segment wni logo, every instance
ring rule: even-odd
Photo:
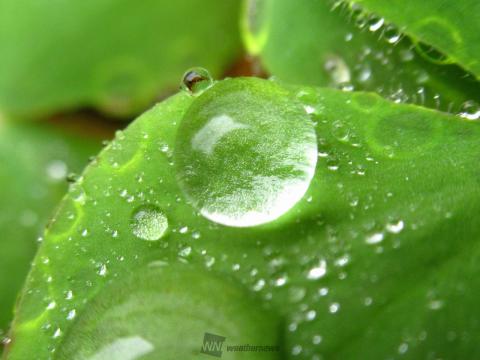
[[[200,351],[201,353],[217,357],[221,357],[222,355],[222,350],[223,344],[226,339],[226,337],[221,336],[209,333],[205,333],[204,336],[203,344]]]

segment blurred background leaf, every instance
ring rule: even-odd
[[[381,15],[365,11],[360,7],[343,2],[323,0],[267,0],[263,1],[249,0],[245,2],[242,22],[243,36],[247,48],[251,54],[258,55],[267,72],[279,79],[294,83],[337,87],[346,90],[360,90],[373,91],[396,102],[408,102],[450,112],[475,111],[473,108],[480,98],[480,82],[456,64],[445,61],[440,53],[427,53],[431,50],[427,45],[419,44],[403,34],[396,24],[388,23]],[[403,13],[403,6],[399,1],[394,6],[389,2],[384,4],[392,11],[402,8],[398,13]],[[458,6],[455,1],[450,7]]]
[[[0,335],[6,331],[13,314],[13,306],[16,296],[22,285],[37,247],[37,240],[48,220],[52,215],[55,206],[67,190],[67,176],[71,173],[79,173],[87,163],[89,157],[97,153],[101,146],[100,137],[110,136],[111,130],[100,132],[96,129],[94,135],[74,118],[71,122],[83,127],[83,131],[72,131],[60,128],[56,122],[28,124],[0,119],[0,126],[0,275]]]
[[[394,0],[386,2],[382,0],[359,0],[354,2],[363,5],[370,11],[380,14],[390,21],[395,23],[413,38],[431,45],[448,56],[449,60],[460,65],[480,79],[480,32],[478,28],[479,21],[477,16],[480,12],[480,2],[476,0],[458,0],[454,1],[434,0],[423,1],[409,0]]]
[[[117,116],[129,116],[144,111],[156,100],[177,89],[180,75],[190,66],[203,66],[209,69],[214,76],[220,76],[226,71],[241,51],[238,26],[240,0],[146,0],[140,1],[118,0],[96,0],[74,1],[52,0],[1,0],[0,5],[0,107],[3,111],[17,116],[34,118],[62,110],[83,107],[93,107]]]

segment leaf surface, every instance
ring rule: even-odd
[[[403,355],[409,358],[478,358],[478,311],[476,291],[479,285],[479,231],[476,218],[480,206],[478,161],[480,124],[411,105],[397,105],[372,94],[303,87],[283,87],[262,79],[222,80],[196,98],[180,92],[141,116],[105,149],[63,201],[37,255],[18,308],[6,359],[24,359],[34,352],[38,359],[105,359],[126,346],[147,359],[156,359],[161,354],[174,354],[183,358],[197,358],[206,332],[226,337],[226,346],[243,344],[280,346],[280,352],[252,353],[252,358],[310,358],[321,355],[333,359],[386,358]],[[205,218],[179,178],[178,149],[189,130],[186,122],[213,111],[209,104],[220,104],[217,112],[233,117],[222,126],[224,136],[212,151],[227,162],[237,158],[239,166],[252,166],[241,158],[251,159],[253,150],[263,154],[277,144],[275,137],[253,148],[239,146],[252,140],[248,128],[236,126],[230,134],[224,128],[235,121],[253,126],[253,115],[258,111],[274,111],[280,124],[300,107],[314,123],[318,156],[315,174],[304,197],[275,221],[252,227],[224,226]],[[235,360],[246,354],[224,350],[223,357]],[[211,183],[216,184],[218,173],[210,172]],[[245,143],[236,142],[245,130]],[[235,144],[235,152],[224,151]],[[256,170],[265,171],[260,162]]]

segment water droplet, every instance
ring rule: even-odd
[[[290,288],[289,287],[288,296],[290,302],[298,302],[302,300],[305,296],[306,295],[306,291],[305,288],[301,287],[294,286]]]
[[[322,336],[318,335],[314,335],[312,339],[312,343],[316,345],[320,344],[322,340]]]
[[[306,313],[305,317],[307,321],[311,321],[315,319],[316,315],[316,311],[315,310],[311,310]]]
[[[368,29],[373,32],[375,32],[380,29],[383,25],[384,23],[384,19],[374,14],[371,14],[369,18],[367,23],[368,25]]]
[[[107,266],[104,264],[102,264],[99,268],[98,270],[98,274],[103,277],[105,277],[107,273]]]
[[[375,233],[367,237],[365,241],[368,244],[377,244],[383,241],[384,237],[384,233],[378,232],[379,233]]]
[[[415,49],[417,53],[427,60],[433,63],[438,64],[445,64],[449,63],[449,59],[446,55],[430,45],[426,44],[422,42],[417,42],[415,45]]]
[[[391,24],[388,24],[384,29],[383,35],[386,41],[391,44],[395,44],[399,42],[402,36],[401,32],[399,31],[397,27]]]
[[[296,356],[302,353],[302,349],[303,350],[301,345],[295,345],[292,349],[292,355]]]
[[[178,252],[179,256],[183,257],[187,257],[191,254],[192,248],[190,247],[186,247],[182,249]]]
[[[158,240],[166,233],[168,226],[168,221],[166,216],[157,207],[150,205],[145,205],[134,211],[131,222],[132,231],[135,236],[143,240],[152,241]]]
[[[428,305],[428,307],[432,310],[438,310],[442,308],[444,304],[445,303],[441,300],[432,300]]]
[[[344,122],[340,120],[337,120],[332,123],[332,133],[334,137],[340,141],[345,142],[349,140],[350,131],[348,127],[344,124]]]
[[[386,226],[386,230],[391,233],[397,234],[401,232],[403,230],[404,226],[404,221],[402,220],[399,220],[388,223]]]
[[[275,286],[280,287],[286,284],[287,280],[287,277],[286,276],[282,276],[278,278],[275,281]]]
[[[408,350],[408,345],[407,343],[403,343],[399,346],[398,350],[399,354],[405,354]]]
[[[478,120],[480,117],[480,105],[476,102],[472,100],[465,102],[462,106],[461,110],[459,114],[460,117],[470,120]]]
[[[186,91],[194,95],[199,95],[207,89],[212,86],[214,82],[212,77],[206,69],[199,67],[194,68],[190,69],[184,74],[181,85],[181,89]]]
[[[212,221],[228,226],[245,227],[258,225],[273,221],[288,211],[305,195],[314,174],[317,157],[317,145],[313,122],[305,113],[302,106],[293,102],[279,86],[271,82],[257,79],[234,79],[218,83],[191,105],[179,129],[175,151],[177,172],[182,188],[191,202],[199,209],[201,214]]]
[[[340,57],[336,55],[329,55],[326,60],[324,64],[324,68],[329,75],[333,86],[338,86],[351,82],[351,75],[350,70],[348,66],[344,60]]]
[[[61,336],[62,334],[62,332],[60,328],[57,328],[52,337],[55,338],[57,338]]]
[[[51,310],[55,308],[56,307],[56,303],[57,302],[53,301],[48,304],[46,309],[49,310]]]
[[[338,312],[340,308],[340,304],[335,302],[335,303],[330,304],[329,308],[329,312],[333,314]]]
[[[264,288],[265,284],[265,280],[264,279],[260,279],[254,284],[253,289],[255,291],[259,291]]]
[[[76,316],[76,311],[77,310],[73,309],[72,310],[68,312],[66,319],[69,320],[73,320]]]
[[[308,271],[307,278],[311,280],[316,280],[322,277],[326,274],[327,268],[327,264],[325,260],[320,260],[317,265],[312,268]]]

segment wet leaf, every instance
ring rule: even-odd
[[[476,289],[479,285],[477,213],[480,207],[478,167],[480,124],[411,105],[397,105],[372,94],[303,87],[285,87],[260,79],[237,79],[220,81],[196,97],[184,92],[168,99],[140,117],[102,152],[66,197],[45,236],[18,307],[7,359],[24,359],[34,352],[38,359],[107,359],[125,347],[146,359],[156,359],[162,354],[191,359],[201,351],[205,331],[224,337],[227,346],[244,344],[280,346],[280,352],[251,354],[260,358],[311,358],[315,356],[344,359],[397,357],[401,354],[411,358],[478,358],[477,335],[479,327]],[[271,205],[288,184],[292,196],[303,191],[298,182],[309,181],[304,152],[283,142],[285,132],[292,131],[293,141],[305,130],[287,126],[291,116],[308,128],[315,128],[316,171],[303,198],[258,227],[241,221],[246,211],[272,215]],[[208,194],[195,191],[207,185],[194,176],[203,171],[215,188]],[[259,128],[272,129],[279,126],[282,132],[265,142]],[[231,177],[213,170],[222,160],[229,166]],[[242,223],[224,226],[220,215],[227,215]],[[230,352],[224,347],[223,357],[234,359],[246,354]],[[185,164],[184,151],[191,151],[191,164]],[[280,145],[282,158],[269,151]],[[220,201],[229,196],[237,208]],[[249,162],[252,156],[260,160],[256,165]]]
[[[81,107],[94,107],[113,115],[125,116],[144,111],[153,101],[178,88],[178,74],[187,67],[201,65],[209,68],[215,76],[220,76],[231,64],[240,51],[237,21],[239,0],[214,0],[206,2],[194,0],[169,1],[165,0],[152,0],[137,2],[122,0],[92,0],[79,2],[61,1],[6,0],[0,3],[0,102],[2,110],[16,115],[34,118],[62,110]]]
[[[250,1],[246,2],[242,25],[244,41],[251,54],[258,55],[265,68],[276,78],[293,83],[328,86],[350,90],[374,91],[396,102],[406,102],[454,113],[460,112],[471,103],[479,101],[480,83],[471,75],[458,66],[461,62],[446,60],[441,53],[435,52],[426,45],[418,43],[418,38],[411,38],[402,34],[403,26],[395,22],[396,18],[388,19],[382,17],[383,13],[372,13],[356,5],[349,5],[345,2],[300,0],[296,1],[282,0]],[[404,14],[403,7],[399,12],[390,2],[384,6],[398,14]],[[417,14],[423,16],[430,13],[426,10]],[[412,2],[411,6],[416,8],[416,3]]]

